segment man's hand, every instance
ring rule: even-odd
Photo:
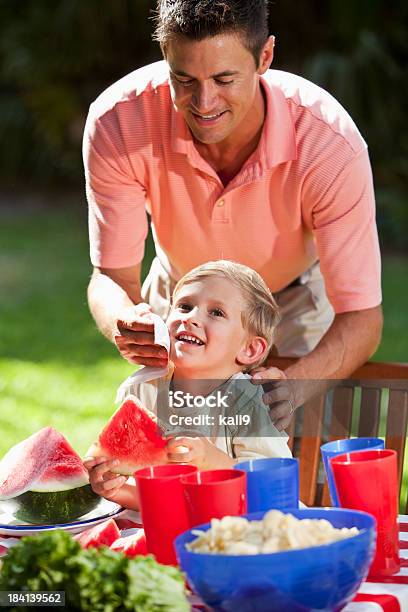
[[[328,388],[327,381],[321,381],[287,378],[286,373],[276,367],[261,367],[252,371],[253,377],[251,382],[254,384],[262,384],[265,391],[263,398],[264,403],[269,406],[269,413],[272,421],[276,428],[280,431],[286,430],[291,422],[296,409],[303,405],[307,400],[320,395],[326,392]]]
[[[100,330],[110,341],[115,343],[121,355],[128,361],[133,364],[158,367],[165,367],[168,362],[168,355],[166,349],[160,346],[154,345],[154,325],[149,315],[152,311],[150,306],[142,301],[140,286],[140,278],[141,264],[126,268],[116,269],[95,268],[88,288],[88,301],[91,312]]]
[[[263,396],[264,403],[269,406],[269,411],[270,417],[276,428],[280,431],[284,430],[291,422],[295,409],[301,404],[297,402],[294,385],[294,381],[288,379],[283,371],[275,367],[260,367],[255,369],[251,372],[253,384],[264,384],[265,392]],[[273,380],[275,382],[268,382]]]
[[[167,444],[167,457],[169,462],[176,463],[189,463],[195,465],[200,470],[231,468],[234,466],[234,461],[225,453],[214,445],[208,438],[202,437],[180,437],[170,438]],[[180,448],[177,450],[178,447],[184,447],[184,451],[180,453]]]
[[[154,325],[149,316],[152,310],[149,304],[144,303],[140,303],[135,306],[129,307],[122,312],[121,317],[117,321],[118,334],[114,336],[114,341],[121,355],[130,363],[156,367],[166,367],[168,362],[168,354],[165,348],[154,344]]]

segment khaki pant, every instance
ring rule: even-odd
[[[330,326],[334,317],[334,312],[326,296],[323,278],[318,261],[307,270],[293,283],[288,287],[274,294],[281,311],[281,321],[276,331],[275,340],[275,345],[272,350],[272,354],[288,357],[299,357],[309,353],[313,349]],[[169,276],[157,257],[153,261],[148,275],[142,287],[142,298],[151,305],[154,311],[165,320],[169,314],[171,297],[176,281]]]

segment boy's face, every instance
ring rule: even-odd
[[[174,303],[167,321],[171,343],[170,359],[174,362],[179,376],[195,378],[224,379],[243,369],[239,362],[243,347],[247,345],[248,335],[242,326],[241,314],[246,304],[238,288],[226,279],[213,276],[184,285],[175,296]]]

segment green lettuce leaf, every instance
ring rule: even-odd
[[[65,591],[65,607],[73,612],[113,612],[121,610],[132,610],[136,612],[188,612],[190,607],[186,597],[183,574],[176,568],[161,565],[151,556],[130,559],[120,552],[113,551],[105,547],[84,549],[65,531],[58,530],[33,536],[24,537],[8,553],[4,559],[0,574],[0,590],[19,591]],[[40,610],[45,608],[26,607],[19,607],[16,612]]]

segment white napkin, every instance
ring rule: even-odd
[[[126,397],[131,394],[130,390],[135,383],[139,384],[161,378],[167,375],[168,367],[162,368],[143,366],[127,378],[120,386],[117,391],[115,403],[120,403]],[[154,344],[159,345],[164,347],[169,354],[170,347],[170,339],[167,327],[162,318],[153,313],[149,313],[150,320],[153,320],[154,326]]]

